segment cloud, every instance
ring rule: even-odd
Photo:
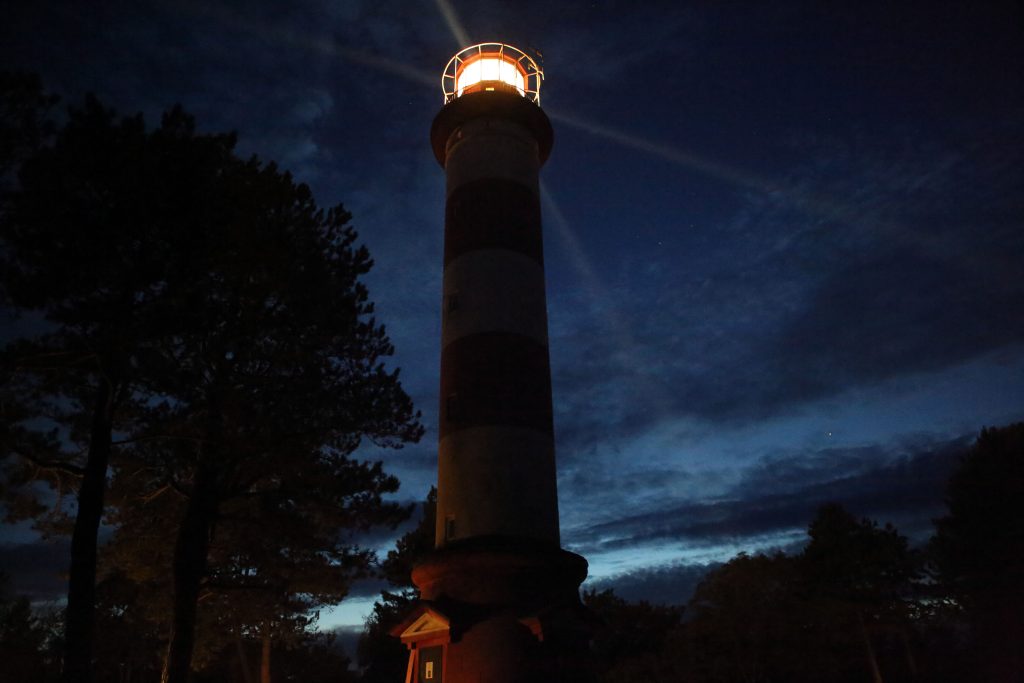
[[[950,368],[1024,341],[1024,282],[1015,274],[1024,258],[1023,203],[1016,189],[1023,185],[1021,152],[1004,149],[1005,132],[979,133],[971,147],[955,151],[930,143],[902,140],[888,146],[875,143],[870,155],[855,144],[816,139],[801,155],[814,159],[778,183],[778,192],[761,194],[737,190],[736,211],[724,222],[690,230],[687,239],[700,247],[675,262],[639,251],[619,257],[617,272],[603,273],[600,297],[581,291],[554,290],[551,297],[553,372],[561,452],[585,453],[604,442],[646,432],[668,416],[719,424],[743,424],[787,414],[852,389]]]
[[[671,566],[640,570],[586,583],[583,589],[599,592],[611,588],[617,596],[631,602],[646,601],[653,604],[670,605],[682,605],[686,604],[699,584],[707,574],[721,566],[721,563],[693,564],[678,563]]]
[[[928,519],[941,513],[944,485],[959,456],[972,437],[966,436],[943,442],[921,442],[859,448],[827,449],[762,457],[743,471],[737,483],[720,495],[700,497],[685,502],[665,501],[637,512],[572,530],[570,541],[581,554],[598,554],[631,546],[672,543],[685,546],[742,545],[745,540],[806,528],[818,507],[827,502],[839,502],[858,515],[896,523],[919,539],[929,530]]]

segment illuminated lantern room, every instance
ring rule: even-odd
[[[543,74],[535,60],[519,49],[502,43],[483,43],[463,49],[449,61],[441,78],[446,104],[466,94],[483,91],[502,91],[516,93],[539,105],[539,92]]]

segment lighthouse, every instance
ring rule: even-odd
[[[431,126],[431,145],[446,178],[438,464],[438,488],[435,550],[414,568],[412,577],[422,596],[419,606],[392,632],[410,648],[406,683],[513,683],[586,680],[587,618],[577,591],[587,572],[586,560],[560,547],[539,185],[539,173],[553,146],[552,126],[540,106],[541,69],[529,55],[504,43],[486,43],[466,48],[452,58],[441,77],[445,103]]]

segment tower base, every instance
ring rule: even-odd
[[[499,537],[472,538],[437,549],[413,569],[412,578],[421,593],[421,604],[392,632],[410,647],[409,683],[524,683],[540,681],[579,683],[593,680],[588,656],[592,617],[580,601],[578,590],[587,573],[586,559],[555,546],[529,540]]]

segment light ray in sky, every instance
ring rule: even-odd
[[[638,350],[641,348],[631,333],[629,324],[619,314],[613,298],[607,291],[592,265],[578,237],[545,183],[540,180],[540,190],[542,199],[546,205],[546,213],[551,217],[556,233],[563,243],[564,251],[568,254],[573,266],[580,276],[584,293],[590,300],[592,310],[598,311],[604,316],[604,326],[612,335],[619,352],[609,362],[616,360],[639,381],[644,381],[647,368]],[[645,393],[664,415],[670,411],[671,402],[661,386],[646,381],[644,388]]]
[[[458,44],[459,49],[470,46],[471,41],[454,8],[448,0],[434,0],[454,38]]]
[[[612,141],[626,147],[662,158],[681,166],[695,170],[711,177],[723,180],[744,188],[767,192],[775,188],[773,183],[765,179],[701,157],[663,144],[626,133],[561,112],[546,109],[550,118],[570,126]]]
[[[262,41],[291,49],[298,49],[336,57],[389,74],[420,85],[436,87],[439,81],[437,74],[377,54],[349,48],[339,44],[336,40],[297,33],[287,29],[255,22],[239,13],[214,5],[184,4],[173,5],[178,11],[187,10],[194,14],[202,15],[213,18]]]
[[[919,252],[939,262],[955,261],[960,265],[981,273],[995,269],[1005,276],[1006,264],[999,263],[993,264],[975,254],[963,252],[951,247],[946,238],[923,229],[872,216],[869,207],[850,205],[832,197],[810,192],[791,183],[775,180],[705,158],[677,148],[617,130],[561,112],[546,110],[551,119],[637,151],[646,153],[715,179],[724,181],[740,188],[781,197],[793,208],[825,222],[836,222],[858,231],[882,234],[896,243]]]
[[[438,87],[439,79],[435,74],[422,69],[375,54],[345,48],[332,44],[327,41],[317,41],[323,44],[319,46],[310,45],[309,47],[318,47],[324,51],[333,53],[347,60],[419,84],[432,87]]]
[[[789,199],[790,203],[804,208],[818,217],[830,220],[843,220],[843,216],[849,212],[847,207],[765,177],[705,158],[701,156],[664,144],[626,133],[561,112],[546,110],[552,119],[635,150],[669,161],[679,166],[690,169],[709,177],[727,182],[735,186],[765,194],[780,193]]]
[[[581,278],[584,286],[593,300],[598,301],[605,298],[602,284],[583,249],[582,245],[574,230],[570,226],[564,214],[542,179],[540,185],[541,198],[547,206],[547,213],[551,216],[557,234],[562,241],[564,248]]]

